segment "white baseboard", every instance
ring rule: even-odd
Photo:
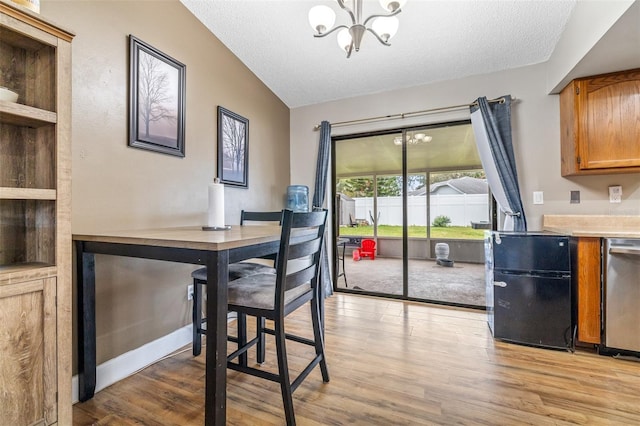
[[[96,384],[95,393],[131,375],[139,370],[152,364],[175,351],[187,345],[192,343],[192,323],[169,334],[103,363],[96,367]],[[72,376],[72,400],[74,404],[79,401],[79,394],[78,375]],[[233,312],[229,312],[227,318],[229,322],[235,320],[237,313]]]
[[[95,393],[129,376],[139,370],[156,362],[166,356],[192,342],[192,325],[190,324],[169,334],[103,363],[97,366],[96,373],[96,384]],[[78,375],[74,375],[72,379],[72,400],[74,404],[79,401]]]

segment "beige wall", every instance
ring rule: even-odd
[[[318,133],[313,130],[313,126],[323,120],[334,122],[409,112],[469,103],[481,96],[495,98],[505,94],[510,94],[519,100],[512,106],[512,123],[513,141],[523,201],[530,230],[539,230],[542,224],[542,214],[640,214],[640,174],[628,174],[564,178],[560,176],[559,95],[547,95],[547,64],[541,64],[517,69],[360,97],[293,109],[291,113],[291,162],[291,182],[306,184],[313,182],[313,167],[318,141]],[[411,124],[423,124],[469,118],[467,110],[454,113],[429,115],[425,117],[374,124],[333,128],[332,135],[347,134],[370,130],[398,127]],[[608,185],[623,185],[623,203],[611,205],[608,200]],[[544,205],[532,205],[532,191],[544,191]],[[578,204],[569,204],[571,190],[580,190],[582,202]]]
[[[216,174],[216,106],[221,105],[249,119],[249,189],[225,188],[226,222],[237,225],[241,209],[278,209],[284,206],[286,187],[289,183],[289,109],[177,1],[54,1],[42,0],[40,13],[77,33],[73,45],[73,202],[72,226],[74,233],[89,233],[96,230],[205,224],[207,204],[207,185]],[[193,266],[160,262],[97,256],[97,304],[98,364],[167,334],[191,322],[190,305],[186,300],[186,289]],[[133,35],[186,65],[186,157],[182,158],[127,147],[128,63],[128,34]]]

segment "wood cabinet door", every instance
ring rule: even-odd
[[[57,389],[56,364],[56,277],[0,286],[0,391],[0,425],[34,425],[55,423],[57,419],[56,396]]]
[[[640,166],[640,95],[640,70],[632,70],[625,72],[602,75],[580,81],[578,97],[580,128],[578,137],[581,169],[623,168]]]
[[[601,244],[600,238],[581,238],[578,239],[577,254],[577,271],[573,272],[578,274],[577,280],[578,284],[577,291],[577,313],[578,341],[588,343],[599,344],[601,341],[601,252],[600,248]]]

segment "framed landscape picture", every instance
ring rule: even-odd
[[[248,188],[248,150],[249,120],[218,105],[218,155],[217,164],[220,181],[225,184]]]
[[[185,151],[185,65],[179,62],[133,36],[129,35],[130,57],[129,133],[129,146],[184,157]]]

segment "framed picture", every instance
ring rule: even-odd
[[[218,105],[218,174],[221,182],[225,184],[248,188],[248,150],[249,120]]]
[[[179,62],[133,36],[129,35],[130,71],[129,118],[129,146],[184,157],[185,149],[185,65]]]

